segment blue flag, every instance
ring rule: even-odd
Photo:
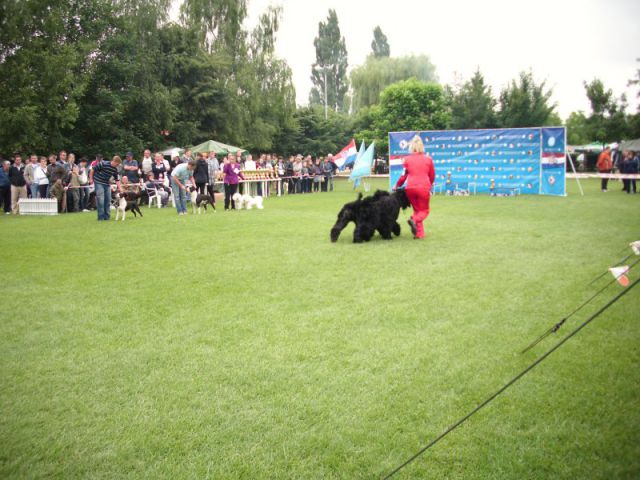
[[[358,187],[360,183],[361,177],[365,177],[370,175],[374,160],[374,148],[375,142],[371,143],[364,153],[361,153],[364,147],[364,142],[363,142],[349,179],[354,181],[354,188]]]

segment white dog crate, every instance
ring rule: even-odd
[[[58,215],[57,203],[57,199],[20,199],[18,203],[19,207],[19,215]]]

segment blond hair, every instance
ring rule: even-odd
[[[409,152],[412,153],[424,153],[424,145],[421,138],[420,139],[419,135],[415,135],[413,139],[411,141],[409,145]]]
[[[121,158],[117,155],[112,158],[112,162],[113,162],[117,164],[121,164],[122,162]]]

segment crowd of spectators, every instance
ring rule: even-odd
[[[183,155],[167,159],[160,153],[152,154],[150,150],[145,150],[140,161],[136,160],[133,152],[127,152],[124,159],[113,164],[117,174],[108,181],[110,190],[118,189],[122,192],[138,193],[151,191],[161,199],[162,205],[166,206],[172,193],[171,173],[182,163],[194,162],[193,175],[195,186],[199,192],[213,194],[224,191],[229,197],[237,190],[243,193],[244,183],[252,183],[251,178],[261,178],[279,182],[279,192],[291,194],[304,194],[333,191],[333,178],[338,168],[330,154],[325,157],[315,157],[298,155],[285,158],[271,154],[261,154],[254,159],[253,155],[240,152],[219,157],[215,152],[196,153],[195,157],[189,149]],[[57,155],[41,156],[33,154],[23,160],[22,154],[15,154],[12,161],[0,159],[0,205],[6,214],[17,214],[19,199],[56,199],[59,212],[84,212],[97,208],[97,192],[92,172],[102,164],[110,164],[97,154],[90,162],[85,156],[77,160],[74,154],[62,150]],[[267,183],[255,181],[254,192],[259,195],[270,195]],[[239,176],[234,180],[224,165],[235,165],[234,169],[239,171]],[[247,172],[247,181],[241,172]]]

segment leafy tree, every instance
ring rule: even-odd
[[[280,130],[292,127],[295,104],[295,93],[291,79],[291,72],[286,62],[275,56],[274,49],[281,11],[277,8],[269,8],[260,18],[257,26],[251,35],[241,29],[246,13],[246,0],[186,0],[182,7],[182,20],[185,25],[194,25],[200,36],[201,48],[204,52],[199,68],[207,68],[208,72],[186,78],[191,91],[184,91],[184,100],[193,99],[197,101],[200,129],[196,133],[197,141],[212,137],[250,148],[271,149]],[[188,116],[182,121],[189,122]],[[194,77],[198,81],[193,84]]]
[[[443,129],[447,127],[450,120],[443,88],[439,85],[422,82],[415,79],[404,80],[388,87],[382,92],[380,104],[372,107],[368,113],[372,122],[369,128],[361,130],[356,134],[356,138],[376,142],[378,151],[388,151],[388,131],[401,131]]]
[[[115,9],[107,36],[103,40],[94,60],[94,69],[81,103],[80,113],[77,124],[82,128],[69,128],[69,135],[73,148],[81,148],[90,153],[99,153],[110,155],[130,150],[139,152],[145,148],[158,149],[166,144],[164,132],[172,130],[176,111],[168,89],[161,81],[160,70],[161,57],[160,27],[167,14],[168,2],[152,0],[144,1],[114,1]]]
[[[431,62],[428,56],[424,55],[408,56],[398,58],[369,56],[363,65],[353,69],[351,73],[351,81],[353,96],[352,106],[354,111],[380,103],[380,93],[388,86],[399,81],[413,78],[425,82],[436,82],[435,66]]]
[[[586,131],[591,139],[604,143],[620,140],[624,138],[628,138],[632,131],[628,117],[625,112],[627,107],[626,95],[622,95],[618,100],[611,89],[606,89],[602,81],[596,78],[590,82],[584,82],[584,86],[587,97],[589,99],[592,111],[590,116],[586,120]]]
[[[247,42],[247,32],[241,27],[247,14],[246,0],[185,0],[181,6],[181,23],[186,28],[194,28],[199,34],[200,48],[206,52],[206,63],[214,67],[200,79],[202,83],[198,86],[199,99],[205,121],[201,126],[197,141],[213,137],[227,142],[244,146],[247,141],[247,133],[250,127],[252,113],[248,104],[255,80]]]
[[[175,145],[193,145],[211,137],[218,138],[225,123],[224,111],[219,107],[229,92],[225,88],[224,78],[218,73],[229,70],[229,62],[219,56],[210,54],[199,45],[199,31],[171,23],[160,30],[160,44],[159,75],[163,84],[169,91],[172,103],[176,109],[173,127],[168,139]]]
[[[377,58],[384,57],[390,57],[390,48],[387,37],[381,30],[380,26],[376,26],[373,32],[374,39],[371,44],[373,56]]]
[[[0,119],[0,143],[7,153],[14,150],[49,152],[65,147],[82,154],[100,153],[107,155],[146,148],[159,149],[169,144],[189,145],[211,137],[252,148],[272,149],[285,132],[295,132],[295,93],[288,64],[274,55],[275,36],[278,29],[280,10],[271,8],[260,18],[258,26],[251,34],[241,27],[246,16],[246,0],[184,0],[181,9],[182,25],[166,23],[171,0],[7,0],[0,3]]]
[[[586,144],[593,140],[590,136],[588,129],[587,120],[583,112],[572,112],[569,116],[566,122],[567,132],[567,140],[570,145],[581,145]]]
[[[492,94],[491,87],[485,83],[484,77],[477,69],[472,78],[463,84],[454,89],[447,87],[451,111],[451,127],[455,129],[471,129],[494,128],[498,125],[495,110],[497,103]]]
[[[549,103],[552,94],[552,90],[546,90],[544,81],[537,85],[531,73],[521,72],[518,81],[514,80],[500,92],[499,102],[498,121],[499,126],[509,128],[542,126],[546,124],[551,114],[555,109],[555,105]]]
[[[319,22],[318,35],[314,41],[316,52],[316,61],[312,67],[311,79],[313,84],[310,94],[310,104],[325,106],[335,111],[348,111],[347,97],[348,85],[347,70],[348,64],[345,40],[341,34],[335,10],[330,9],[326,22]]]
[[[347,144],[351,138],[353,130],[350,119],[346,113],[329,111],[326,120],[323,109],[317,106],[300,107],[295,114],[295,123],[298,127],[280,145],[279,151],[285,154],[324,155],[337,152]]]
[[[235,59],[245,46],[246,33],[241,27],[247,15],[247,0],[184,0],[181,6],[181,22],[186,25],[195,27],[202,36],[202,43],[208,51],[225,50]]]
[[[254,112],[248,145],[255,149],[272,149],[275,135],[281,129],[291,128],[293,124],[293,114],[295,110],[295,90],[292,83],[292,73],[287,63],[275,56],[275,37],[278,30],[281,13],[281,8],[270,7],[260,18],[258,25],[253,33],[250,48],[252,64],[254,70],[253,81],[254,87],[249,98],[251,111]]]
[[[640,138],[640,113],[633,114],[635,115],[630,115],[628,119],[629,131],[629,139],[635,139]]]
[[[583,81],[584,87],[591,106],[592,115],[603,116],[607,113],[611,113],[616,107],[613,92],[611,89],[605,89],[604,85],[601,80],[595,79],[588,83]]]
[[[109,2],[94,0],[71,2],[67,0],[39,0],[25,1],[9,0],[0,3],[0,16],[3,26],[0,30],[0,144],[7,150],[49,151],[60,148],[67,143],[66,132],[76,124],[80,111],[79,102],[85,91],[93,69],[93,61],[100,42],[109,31],[112,7]]]

